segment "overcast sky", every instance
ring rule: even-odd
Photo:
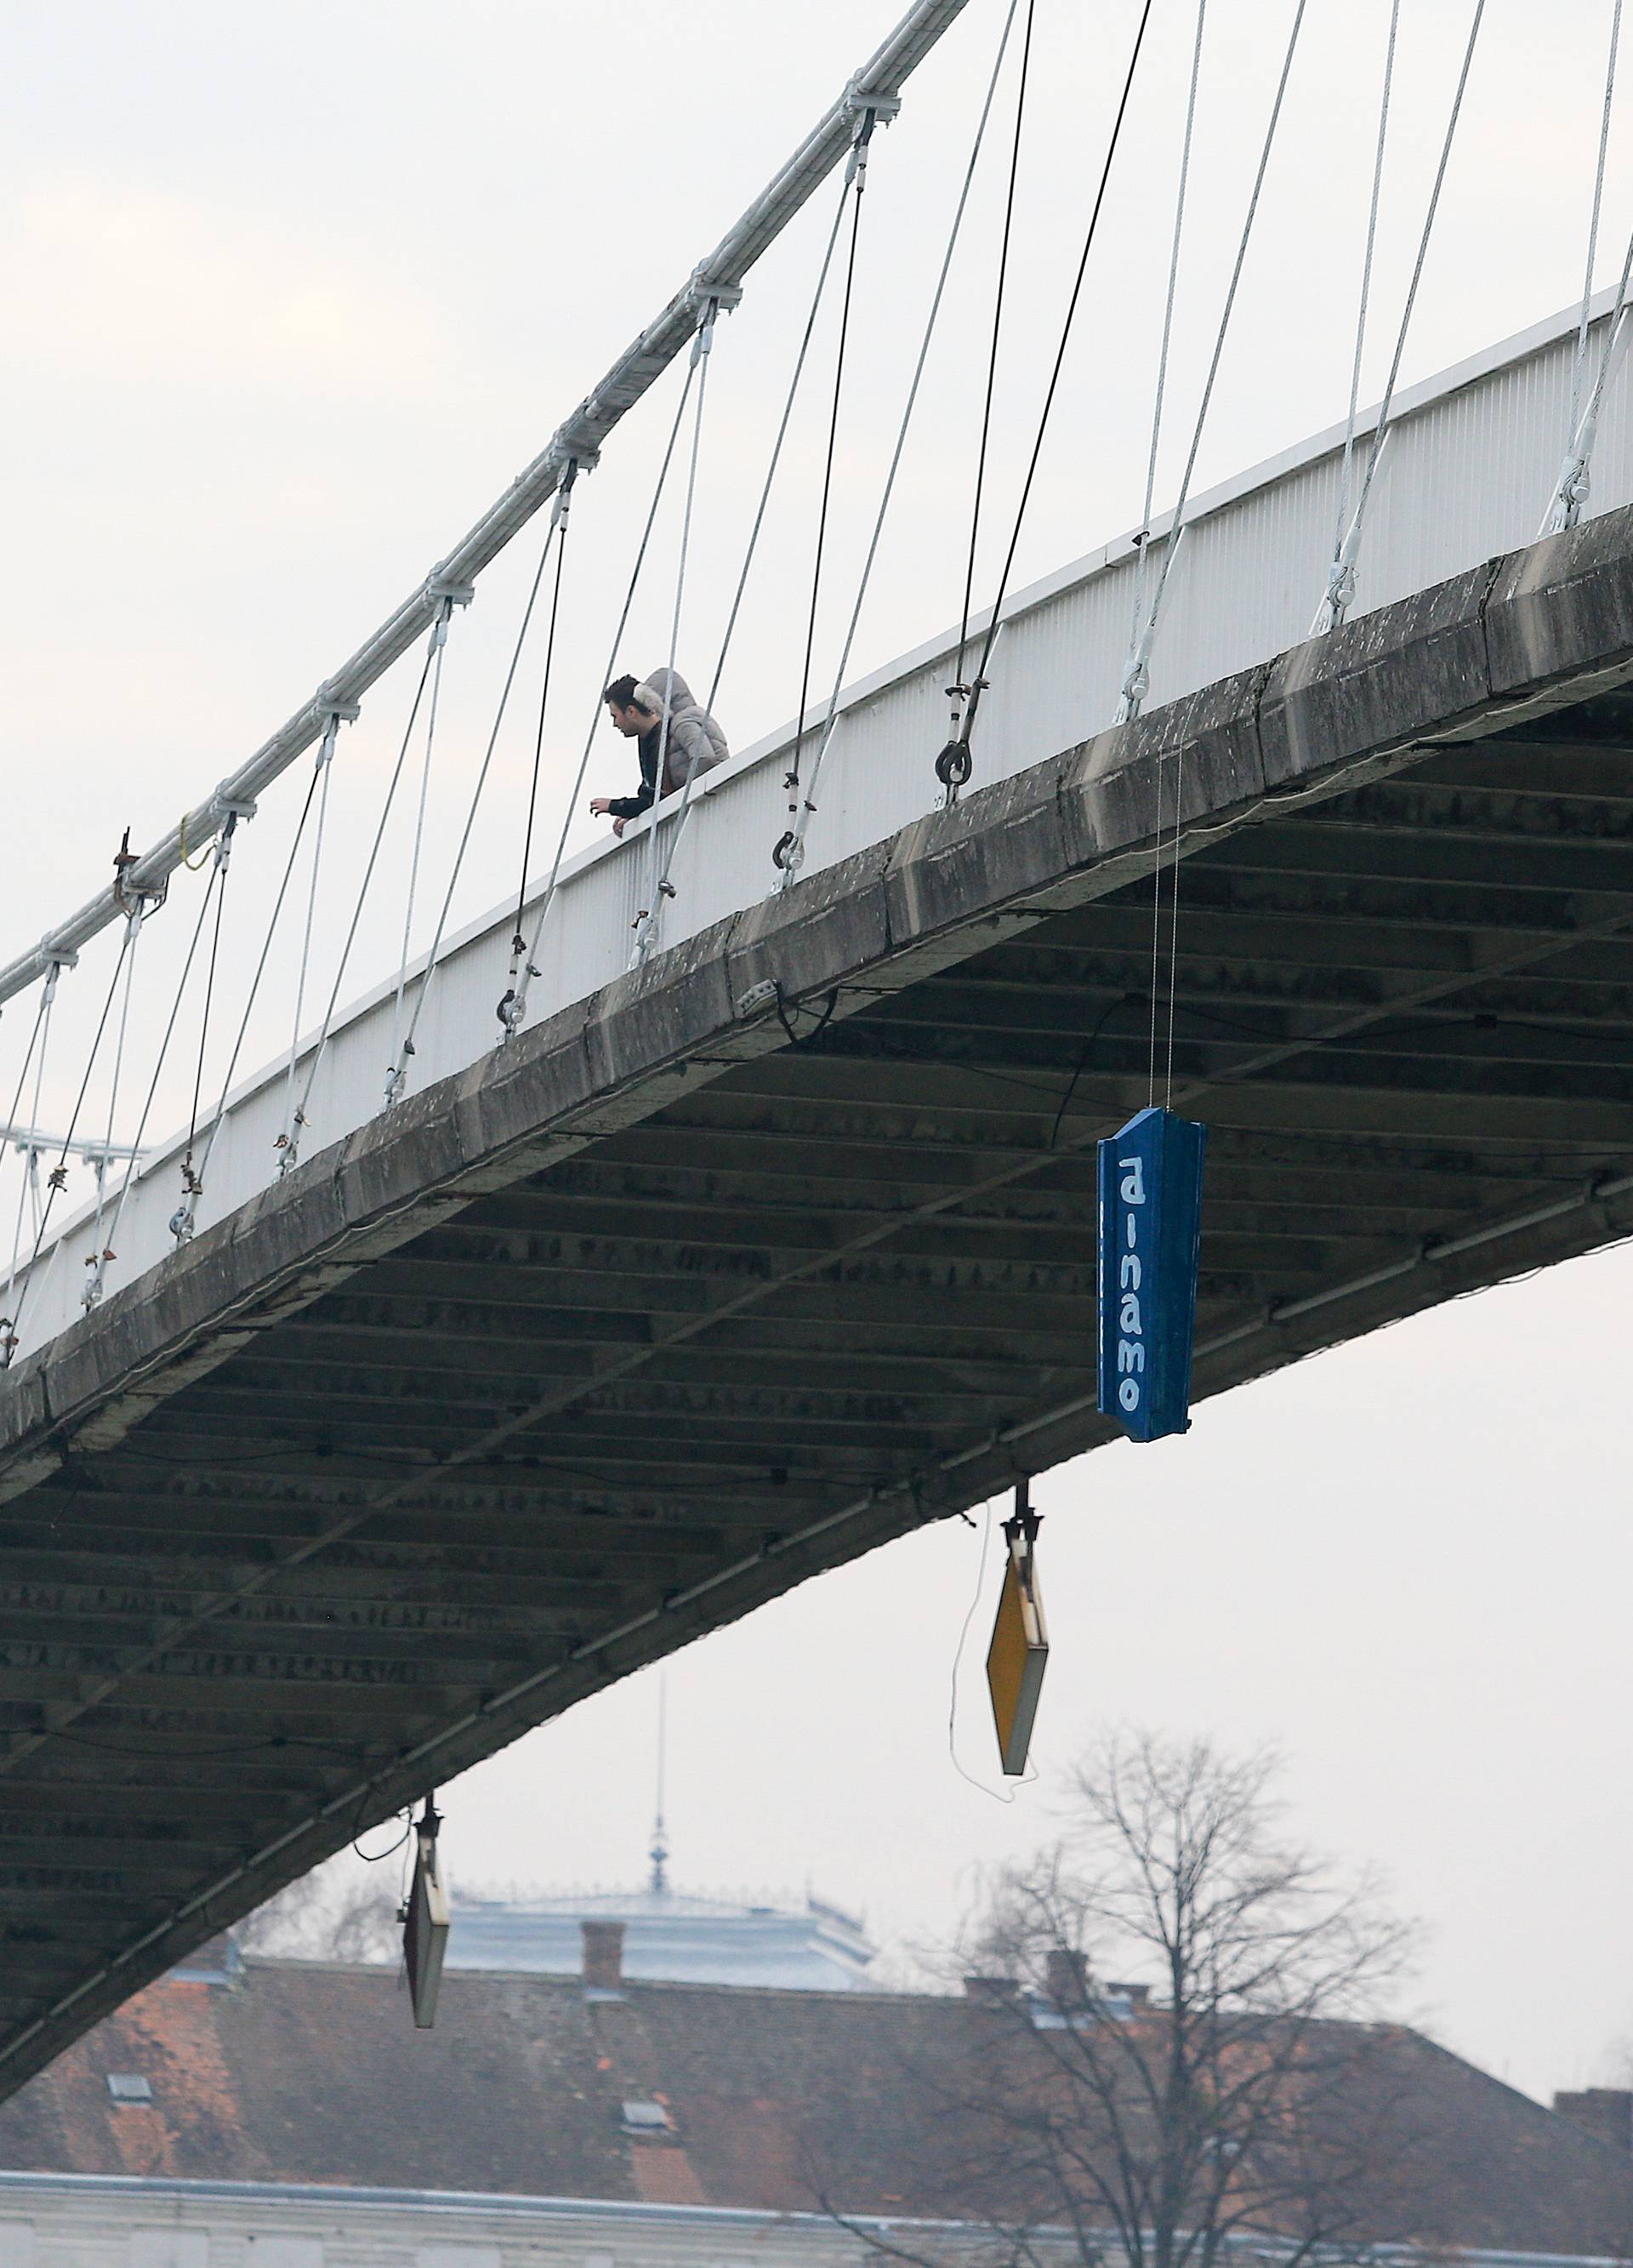
[[[244,759],[446,551],[709,249],[894,21],[892,0],[698,0],[683,11],[650,0],[290,0],[269,11],[181,0],[9,0],[0,99],[0,447],[9,534],[0,570],[0,718],[9,836],[2,959],[99,887],[125,824],[140,847]],[[1415,2007],[1445,2040],[1535,2093],[1605,2075],[1633,2025],[1627,1741],[1626,1311],[1633,1270],[1614,1253],[1442,1311],[1205,1406],[1183,1442],[1101,1452],[1041,1484],[1054,1653],[1037,1743],[1046,1778],[1007,1805],[960,1777],[947,1740],[954,1651],[980,1573],[982,1536],[953,1521],[815,1583],[675,1660],[669,1671],[673,1872],[682,1887],[820,1888],[897,1946],[950,1931],[980,1869],[1050,1831],[1048,1771],[1114,1719],[1283,1746],[1295,1830],[1353,1862],[1378,1862],[1432,1933]],[[1403,375],[1417,379],[1570,304],[1579,291],[1610,0],[1491,0]],[[1345,404],[1387,0],[1314,0],[1198,471],[1205,485],[1335,421]],[[1085,552],[1138,520],[1192,0],[1160,0],[1019,567],[1023,579]],[[877,145],[858,263],[851,389],[839,452],[826,666],[872,510],[1002,15],[1001,0],[973,0]],[[989,594],[1135,18],[1132,0],[1041,0],[979,594]],[[637,1876],[650,1820],[656,1707],[649,1675],[547,1727],[446,1793],[452,1866],[466,1881],[619,1881]],[[1002,179],[988,164],[855,661],[859,674],[956,615]],[[825,191],[754,279],[717,352],[681,668],[707,676],[835,193]],[[1212,0],[1159,507],[1177,478],[1291,10],[1287,0]],[[666,386],[628,421],[578,504],[544,809],[552,832],[590,719],[621,585],[674,397]],[[720,709],[739,746],[793,711],[822,429],[820,388],[803,407]],[[1467,0],[1422,0],[1404,11],[1366,392],[1387,366],[1468,17]],[[433,829],[461,807],[533,547],[493,575],[449,651],[448,770],[433,788]],[[526,734],[504,744],[461,912],[504,895],[526,787]],[[348,740],[337,824],[358,842],[407,703],[398,673]],[[293,777],[268,797],[245,851],[239,964],[298,800]],[[990,1580],[964,1661],[957,1761],[991,1778],[980,1675]],[[1633,140],[1617,118],[1599,280],[1613,278],[1633,215]],[[673,584],[657,577],[640,602],[624,660],[644,671],[662,657]],[[357,947],[358,987],[391,965],[401,901],[376,907]],[[27,1009],[7,1012],[0,1064],[6,1106]],[[89,954],[63,1020],[88,1017],[103,964]],[[629,757],[607,738],[592,785],[622,789]]]

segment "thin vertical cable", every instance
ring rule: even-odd
[[[976,562],[999,350],[1028,87],[1035,17],[1035,0],[1028,0],[1018,81],[1016,107],[995,291],[961,610],[958,656],[954,674],[954,686],[961,688]]]
[[[1328,589],[1312,630],[1319,636],[1333,626],[1353,589],[1354,566],[1345,562],[1344,543],[1350,512],[1354,455],[1365,337],[1399,25],[1400,0],[1391,0],[1377,136],[1357,311],[1355,344]]]

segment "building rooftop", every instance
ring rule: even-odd
[[[388,1968],[251,1960],[163,1979],[103,2022],[0,2109],[0,2168],[23,2171],[464,2192],[788,2213],[836,2207],[854,2215],[971,2221],[995,2209],[973,2172],[984,2154],[953,2080],[984,2052],[991,2006],[972,1998],[674,1984],[460,1970],[445,1977],[435,2030],[415,2032],[401,1987]],[[1369,2239],[1536,2253],[1626,2257],[1633,2220],[1633,2154],[1515,2093],[1409,2029],[1380,2027],[1373,2086],[1409,2115],[1427,2146],[1362,2200]],[[146,2099],[109,2087],[113,2075],[147,2080]],[[1158,2021],[1136,2002],[1125,2021]]]
[[[618,1921],[624,1926],[622,1963],[625,1975],[640,1980],[838,1991],[871,1990],[870,1965],[877,1956],[860,1920],[811,1896],[801,1904],[747,1902],[681,1893],[663,1886],[627,1892],[614,1890],[506,1897],[461,1897],[455,1906],[446,1962],[450,1968],[571,1976],[581,1969],[584,1921]]]

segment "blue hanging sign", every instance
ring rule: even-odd
[[[1205,1126],[1151,1107],[1136,1114],[1115,1136],[1099,1142],[1099,1397],[1100,1409],[1136,1440],[1147,1441],[1187,1430],[1197,1282]]]

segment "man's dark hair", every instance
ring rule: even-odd
[[[640,688],[638,681],[632,675],[626,674],[614,680],[605,688],[602,698],[605,703],[615,705],[622,711],[634,706],[644,714],[656,714],[643,702],[637,701],[635,696]]]

